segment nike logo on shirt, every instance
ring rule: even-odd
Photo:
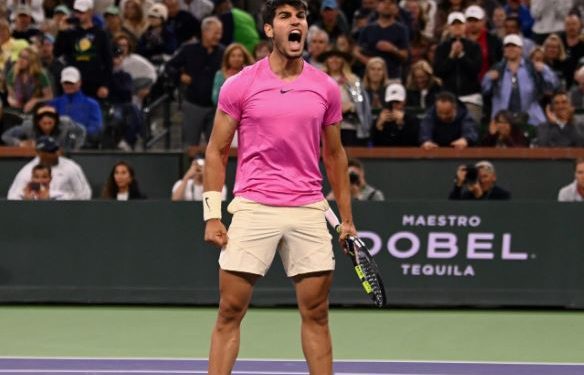
[[[292,90],[293,89],[289,89],[287,90],[282,89],[280,90],[281,94],[284,94]]]

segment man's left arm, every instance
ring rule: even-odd
[[[323,160],[329,181],[333,191],[340,215],[342,232],[341,233],[341,240],[350,234],[356,234],[356,230],[354,226],[352,214],[350,187],[348,175],[348,161],[347,156],[341,142],[340,133],[340,123],[324,127],[323,132]]]

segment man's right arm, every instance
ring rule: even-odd
[[[212,132],[205,153],[204,186],[205,194],[209,192],[214,192],[221,193],[224,185],[226,168],[228,159],[230,146],[238,124],[238,122],[219,108],[216,112]],[[223,247],[227,242],[227,235],[225,225],[217,218],[213,218],[206,221],[205,236],[205,240],[219,247]],[[204,205],[210,203],[205,200],[203,202]],[[216,201],[209,204],[216,204]]]

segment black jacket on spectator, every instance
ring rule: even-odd
[[[581,39],[576,45],[572,46],[568,46],[565,34],[564,32],[561,36],[563,42],[566,50],[567,58],[565,61],[565,70],[566,88],[570,88],[574,81],[574,74],[579,65],[580,59],[584,57],[584,40]]]
[[[184,10],[180,10],[175,17],[169,17],[166,24],[170,31],[174,33],[177,42],[177,46],[181,45],[185,42],[189,40],[194,36],[200,37],[200,22],[190,13]]]
[[[404,116],[404,123],[401,127],[394,121],[385,123],[381,131],[374,125],[372,127],[371,136],[374,146],[408,147],[415,147],[419,145],[419,121],[417,117],[406,112]]]
[[[495,64],[499,62],[503,57],[503,47],[502,42],[499,37],[488,32],[486,34],[487,41],[488,55],[488,65],[487,69],[491,68]]]
[[[95,97],[97,89],[102,86],[107,86],[111,79],[113,67],[113,63],[111,43],[105,32],[95,25],[87,30],[80,27],[70,30],[60,31],[55,42],[54,49],[54,54],[57,58],[64,56],[67,66],[72,65],[79,69],[82,79],[82,89],[85,94],[90,96]]]
[[[29,43],[32,42],[32,38],[42,33],[39,29],[33,28],[28,28],[27,30],[23,31],[13,31],[11,36],[15,39],[23,39],[28,41]]]
[[[437,85],[432,85],[428,91],[428,92],[424,98],[424,104],[422,107],[422,94],[420,90],[414,89],[408,89],[406,97],[407,97],[407,106],[417,108],[429,108],[434,105],[436,95],[442,91],[442,87]]]
[[[449,147],[450,143],[460,138],[465,138],[470,146],[478,142],[478,125],[470,115],[466,107],[462,102],[458,102],[456,117],[452,123],[445,123],[437,117],[435,106],[431,107],[421,122],[420,127],[420,139],[419,143],[422,144],[427,141],[431,141],[442,147]]]
[[[469,191],[463,187],[459,187],[455,185],[449,195],[449,200],[507,200],[511,199],[511,193],[495,185],[492,189],[481,196],[481,198],[477,198]]]
[[[536,142],[539,147],[584,147],[584,124],[578,124],[573,121],[565,125],[563,129],[557,124],[553,124],[548,121],[548,122],[540,124],[537,128],[537,140]]]
[[[111,84],[109,86],[109,93],[108,100],[113,104],[126,104],[132,102],[133,84],[132,78],[129,73],[122,70],[118,70],[113,72]]]
[[[398,22],[394,22],[390,27],[383,28],[376,23],[372,23],[366,26],[360,33],[358,44],[361,47],[364,54],[371,57],[376,56],[383,58],[387,64],[388,75],[390,79],[401,79],[401,68],[403,63],[399,58],[392,54],[378,50],[376,46],[379,41],[384,40],[390,42],[400,49],[409,49],[409,40],[407,28]]]
[[[150,27],[144,32],[138,41],[136,52],[137,54],[141,55],[151,61],[155,58],[165,54],[168,55],[172,55],[176,49],[177,45],[176,39],[174,33],[164,24],[160,30]]]
[[[438,77],[442,79],[443,89],[451,92],[458,96],[462,96],[479,93],[481,92],[481,88],[479,76],[482,64],[482,56],[480,46],[476,43],[467,39],[461,39],[464,49],[464,55],[460,58],[454,59],[450,58],[451,47],[455,39],[450,39],[439,44],[436,50],[434,64],[434,72]]]
[[[216,46],[210,54],[200,42],[183,45],[179,51],[167,64],[167,70],[170,69],[170,74],[178,76],[183,72],[189,75],[192,80],[186,91],[186,99],[191,103],[206,107],[213,107],[212,94],[215,73],[220,69],[225,47],[222,45]]]

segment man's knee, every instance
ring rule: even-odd
[[[230,324],[239,323],[243,318],[246,312],[247,308],[247,304],[243,302],[233,298],[222,297],[219,304],[218,321],[219,324]]]
[[[304,303],[299,306],[300,313],[303,321],[313,323],[320,325],[328,325],[328,300],[325,298],[313,301],[308,301]]]

